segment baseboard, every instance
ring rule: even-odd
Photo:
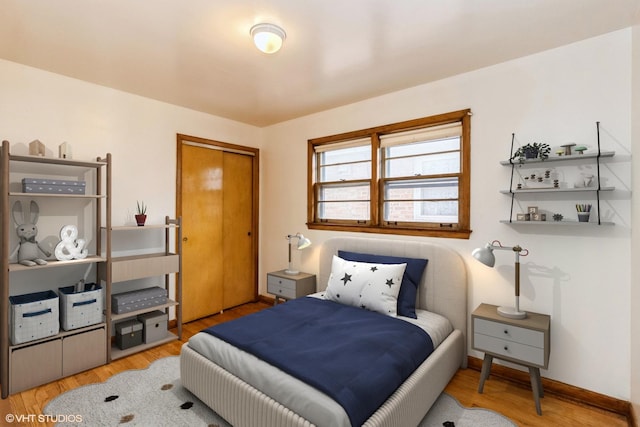
[[[275,298],[268,296],[266,296],[261,294],[258,296],[258,300],[261,302],[269,304],[274,304],[275,300]]]
[[[608,396],[550,379],[546,378],[542,378],[542,384],[545,394],[552,394],[561,399],[595,407],[625,416],[631,423],[632,417],[632,406],[630,402]],[[491,374],[499,378],[527,388],[531,386],[529,373],[494,363],[491,369]],[[481,372],[482,366],[482,360],[472,356],[468,356],[468,367]]]

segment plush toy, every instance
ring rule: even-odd
[[[49,258],[52,254],[45,250],[36,240],[38,230],[36,226],[39,215],[39,207],[35,201],[30,201],[29,221],[27,221],[23,211],[22,202],[16,201],[13,206],[12,212],[14,221],[17,227],[16,232],[20,240],[18,245],[11,255],[12,258],[17,254],[19,263],[26,266],[45,265],[48,263],[38,255],[40,251]]]

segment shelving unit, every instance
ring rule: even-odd
[[[0,277],[0,377],[2,399],[11,394],[53,380],[104,364],[106,360],[107,324],[104,322],[68,331],[61,330],[57,335],[14,345],[10,341],[9,316],[12,275],[22,275],[29,271],[63,268],[83,264],[96,264],[98,268],[108,262],[108,257],[101,252],[102,245],[100,227],[103,220],[110,223],[110,189],[111,155],[107,154],[103,159],[99,158],[95,161],[83,161],[36,156],[14,155],[10,153],[10,143],[3,140],[1,149],[0,180],[1,216]],[[95,253],[84,259],[64,261],[50,261],[46,264],[29,267],[19,264],[10,263],[10,236],[14,235],[10,211],[12,202],[19,198],[54,201],[64,211],[63,202],[71,200],[94,205],[91,221],[95,243]],[[24,193],[16,190],[21,184],[13,175],[30,174],[54,176],[88,175],[93,187],[93,193],[84,195],[74,194],[64,195],[58,194]],[[41,290],[55,290],[58,284],[52,285],[43,284]],[[102,216],[105,201],[107,205]]]
[[[534,159],[515,160],[511,159],[499,162],[502,166],[511,166],[511,176],[509,190],[500,190],[501,194],[511,195],[511,205],[509,219],[499,222],[511,225],[548,225],[552,226],[567,225],[587,226],[600,225],[614,225],[614,222],[601,221],[600,206],[600,193],[615,191],[615,187],[601,185],[601,177],[600,173],[601,159],[615,156],[615,151],[601,151],[600,142],[600,132],[599,121],[596,125],[597,143],[597,152],[593,153],[558,156],[550,156],[543,160],[538,158]],[[514,205],[516,198],[528,195],[543,194],[576,193],[587,193],[595,197],[596,207],[595,213],[597,218],[597,222],[583,222],[567,220],[555,221],[548,217],[545,221],[522,221],[514,220]],[[549,163],[562,163],[580,162],[584,163],[591,161],[597,166],[594,178],[595,185],[586,187],[542,187],[514,188],[514,179],[516,175],[516,167],[525,167],[538,166]],[[513,157],[515,134],[512,134],[511,153],[510,158]]]
[[[139,226],[125,226],[109,227],[107,234],[107,253],[112,254],[111,233],[135,233],[164,230],[165,234],[164,247],[164,252],[116,257],[109,256],[104,269],[100,273],[100,277],[105,283],[107,294],[105,308],[107,328],[107,335],[111,337],[114,324],[125,319],[134,318],[141,314],[157,310],[168,312],[169,308],[175,307],[176,313],[177,335],[167,331],[167,337],[163,339],[122,350],[113,343],[107,346],[107,361],[115,360],[174,340],[182,339],[182,295],[181,266],[182,238],[181,219],[171,219],[167,216],[164,224]],[[171,275],[175,275],[175,290],[173,299],[169,298],[166,304],[120,314],[112,313],[111,302],[111,296],[118,283],[126,281],[158,276],[164,276],[164,283],[165,289],[169,290],[170,280]],[[170,252],[171,239],[175,239],[175,252]]]

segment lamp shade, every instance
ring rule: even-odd
[[[251,35],[257,48],[264,53],[271,54],[279,51],[286,37],[285,31],[277,25],[265,23],[261,23],[253,26],[250,30]]]
[[[495,264],[495,256],[492,249],[490,244],[486,244],[484,248],[477,248],[472,252],[472,256],[476,259],[489,267],[493,267]]]
[[[298,240],[297,249],[300,250],[304,249],[310,246],[312,243],[309,239],[303,236],[302,234],[298,233],[297,238],[298,236]]]

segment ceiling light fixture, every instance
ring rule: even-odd
[[[264,53],[271,54],[277,52],[281,47],[286,36],[285,31],[277,25],[266,23],[261,23],[253,26],[250,30],[251,35],[257,48]]]

